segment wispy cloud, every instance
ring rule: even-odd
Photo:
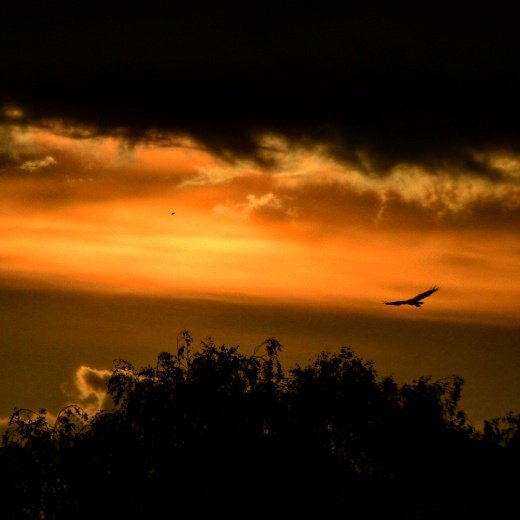
[[[260,212],[274,214],[289,216],[294,216],[298,213],[296,207],[288,205],[282,199],[271,192],[258,196],[251,194],[247,194],[245,202],[233,202],[228,200],[223,204],[216,205],[213,209],[214,212],[221,215],[225,215],[237,220],[246,220],[254,213]]]
[[[471,222],[483,211],[512,220],[507,216],[520,209],[520,157],[511,152],[491,153],[482,152],[473,158],[474,162],[493,169],[496,174],[493,178],[476,175],[462,164],[456,169],[399,164],[384,174],[368,175],[363,168],[333,159],[324,147],[298,147],[279,137],[264,138],[262,144],[275,158],[276,162],[260,164],[245,160],[226,163],[204,150],[181,143],[177,145],[138,144],[130,145],[120,138],[112,137],[79,139],[32,127],[19,128],[6,125],[0,128],[0,161],[3,165],[0,192],[10,207],[17,205],[48,208],[92,201],[135,198],[142,200],[166,196],[196,202],[199,209],[207,209],[245,222],[255,213],[319,219],[322,214],[333,224],[335,214],[342,220],[348,207],[351,214],[359,209],[365,218],[380,225],[399,221],[410,222],[399,218],[408,211],[428,220],[448,218]],[[312,212],[296,211],[311,204]],[[361,208],[368,201],[371,215]],[[20,177],[20,169],[28,174]],[[341,202],[341,193],[347,198]]]
[[[48,167],[57,164],[57,161],[52,156],[48,155],[42,159],[38,159],[26,161],[20,166],[20,169],[29,171],[33,171]]]

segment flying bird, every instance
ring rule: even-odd
[[[424,302],[420,301],[427,297],[431,295],[440,289],[435,286],[427,291],[421,293],[412,298],[407,300],[397,301],[384,301],[383,303],[387,305],[393,305],[397,306],[406,304],[411,306],[420,307]]]

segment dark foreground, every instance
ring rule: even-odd
[[[210,519],[336,518],[461,519],[510,517],[519,515],[517,497],[520,490],[520,416],[514,415],[487,421],[483,432],[475,432],[459,405],[463,380],[455,376],[436,381],[425,378],[400,386],[391,378],[380,378],[371,363],[362,360],[346,347],[338,353],[321,353],[310,365],[283,371],[278,361],[279,343],[270,338],[251,357],[239,353],[238,349],[204,343],[198,352],[191,352],[191,338],[186,331],[176,354],[161,353],[155,366],[137,370],[127,362],[118,362],[107,387],[115,407],[89,418],[75,405],[63,409],[54,425],[48,424],[44,412],[15,411],[0,448],[0,517],[7,519],[151,519],[190,518],[203,515]]]

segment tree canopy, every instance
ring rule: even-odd
[[[89,416],[76,404],[65,407],[52,425],[45,411],[14,410],[0,448],[0,505],[3,519],[173,518],[204,514],[214,518],[327,518],[338,514],[346,518],[493,518],[512,507],[520,485],[516,470],[520,451],[520,414],[486,421],[483,431],[475,431],[460,405],[463,380],[455,375],[436,381],[424,376],[408,384],[399,384],[391,377],[380,377],[372,363],[364,360],[347,346],[336,352],[323,352],[306,365],[284,369],[279,360],[280,342],[270,337],[250,355],[241,354],[238,347],[218,346],[209,338],[196,350],[189,332],[184,331],[175,353],[159,353],[156,365],[137,369],[128,361],[117,360],[107,388],[115,407]]]

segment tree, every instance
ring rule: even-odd
[[[217,345],[209,337],[195,350],[189,332],[180,332],[175,353],[160,353],[155,365],[137,369],[128,361],[118,360],[107,386],[115,407],[88,417],[78,406],[67,406],[51,425],[44,410],[37,412],[15,410],[0,448],[0,484],[3,517],[11,519],[128,518],[164,518],[209,515],[213,518],[267,518],[330,517],[340,511],[352,518],[380,517],[425,518],[473,517],[477,514],[496,515],[512,504],[520,482],[511,460],[518,461],[520,417],[513,414],[486,422],[483,433],[474,431],[460,407],[463,380],[455,375],[435,381],[425,376],[402,386],[390,377],[380,377],[371,362],[363,360],[348,346],[335,353],[323,352],[306,365],[284,370],[278,357],[282,345],[273,337],[260,344],[251,355],[243,355],[236,346]]]

